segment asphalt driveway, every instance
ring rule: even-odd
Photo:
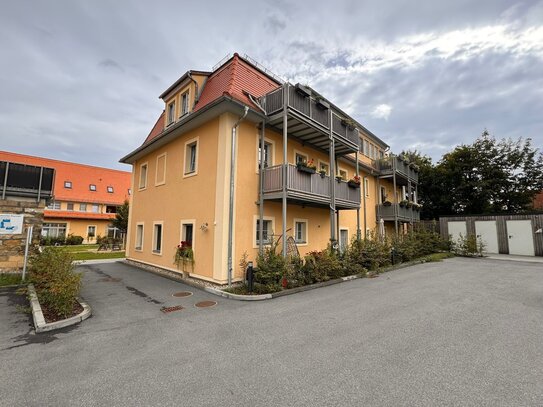
[[[149,405],[174,406],[363,406],[543,406],[543,267],[536,263],[454,258],[441,263],[431,263],[391,272],[374,279],[363,279],[257,303],[240,302],[224,299],[120,263],[80,267],[85,275],[82,295],[93,308],[93,317],[81,324],[56,334],[32,335],[27,316],[14,311],[17,299],[10,291],[0,291],[0,406],[145,406]],[[193,305],[206,299],[219,302],[215,307],[198,308]],[[184,308],[164,315],[160,308],[178,305]],[[172,297],[183,290],[194,294],[187,297]]]

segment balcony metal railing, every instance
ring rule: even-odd
[[[332,126],[333,134],[339,139],[350,144],[359,145],[359,136],[356,128],[349,126],[344,120],[343,116],[339,111],[335,111],[333,107],[327,107],[319,103],[316,98],[308,95],[301,94],[294,85],[288,84],[288,107],[324,131],[330,130],[330,116],[329,109],[332,109]],[[283,109],[283,86],[263,96],[262,99],[264,102],[266,113],[270,115],[277,113]]]
[[[386,175],[393,174],[395,170],[396,173],[402,176],[415,182],[418,182],[418,171],[416,171],[413,165],[409,164],[402,160],[396,155],[391,155],[391,156],[380,159],[376,161],[376,168],[380,171],[381,175]]]
[[[378,216],[382,217],[385,220],[395,220],[395,216],[397,215],[399,220],[412,220],[416,221],[420,220],[420,211],[413,208],[403,207],[398,204],[393,203],[389,206],[385,206],[384,204],[377,204],[377,210]]]
[[[287,175],[287,192],[298,199],[326,203],[331,201],[331,185],[329,176],[322,176],[318,173],[309,173],[301,171],[293,164],[288,164]],[[346,181],[340,181],[334,180],[336,202],[338,205],[355,206],[360,205],[361,197],[360,189],[350,187]],[[283,165],[276,165],[265,169],[263,187],[264,194],[269,194],[281,192],[283,183]]]

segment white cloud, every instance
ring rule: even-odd
[[[387,104],[381,104],[377,106],[376,106],[374,110],[372,111],[371,115],[376,118],[381,118],[387,120],[388,120],[392,110],[391,106]]]

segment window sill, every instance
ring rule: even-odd
[[[138,188],[138,191],[143,191],[147,189],[146,185],[145,187],[142,187]]]
[[[134,250],[138,252],[142,252],[143,250],[143,248],[141,247],[135,247]]]
[[[185,173],[183,174],[183,178],[193,177],[194,176],[198,175],[197,171],[192,171],[194,172]]]
[[[153,255],[162,256],[162,252],[161,251],[153,250],[152,253]]]

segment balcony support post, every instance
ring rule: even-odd
[[[8,162],[6,162],[5,175],[4,174],[3,187],[2,196],[2,200],[4,200],[6,195],[7,185],[9,170],[10,163]]]
[[[358,150],[355,154],[356,166],[356,175],[359,179],[361,184],[361,189],[360,187],[359,191],[362,191],[364,202],[364,212],[365,210],[365,190],[364,192],[365,184],[360,178],[359,165],[359,154]],[[356,214],[357,220],[357,239],[359,242],[361,238],[360,219],[360,207],[359,205],[356,209],[357,215]]]
[[[260,190],[259,201],[259,240],[258,244],[259,248],[259,253],[262,254],[263,252],[263,229],[264,207],[264,160],[265,138],[265,118],[262,122],[261,134],[260,145],[260,151],[259,178],[260,185],[259,186]]]
[[[287,238],[286,234],[287,220],[287,194],[288,172],[287,142],[288,140],[288,114],[287,116],[289,86],[287,82],[283,89],[283,157],[282,184],[283,182],[282,189],[282,254],[285,259],[287,255]]]
[[[329,158],[330,162],[329,166],[330,176],[330,219],[330,239],[332,247],[335,248],[337,243],[336,232],[336,216],[335,193],[335,146],[333,132],[333,120],[332,111],[330,108],[330,118],[329,147]]]
[[[397,191],[396,174],[397,168],[396,164],[397,162],[395,158],[393,161],[393,187],[394,203],[397,204]],[[394,205],[394,211],[395,233],[397,237],[398,235],[398,213],[399,205]]]

